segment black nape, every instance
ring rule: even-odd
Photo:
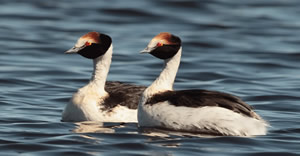
[[[168,59],[174,56],[178,51],[180,47],[180,45],[166,45],[159,47],[154,50],[149,54],[151,54],[156,57],[160,59]]]
[[[78,52],[81,56],[91,59],[94,59],[100,56],[101,56],[106,53],[106,52],[109,48],[112,42],[112,38],[107,35],[103,34],[101,34],[99,38],[100,42],[101,43],[94,43],[89,46],[87,46]]]
[[[172,57],[177,53],[181,46],[181,42],[180,38],[174,35],[171,35],[171,37],[169,39],[170,44],[166,44],[160,47],[158,47],[151,52],[150,54],[151,54],[156,57],[160,59],[168,59]]]

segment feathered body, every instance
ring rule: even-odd
[[[226,135],[243,136],[262,135],[266,134],[268,124],[257,114],[253,111],[252,107],[247,104],[237,97],[229,94],[214,91],[200,90],[189,90],[173,91],[173,84],[179,67],[182,50],[181,45],[181,40],[176,36],[169,33],[160,33],[151,40],[146,49],[141,52],[153,54],[151,55],[164,60],[164,67],[158,78],[144,91],[138,108],[138,122],[140,127],[149,127],[162,128],[179,131],[217,135]]]
[[[74,47],[65,53],[77,53],[89,59],[93,59],[94,69],[90,82],[75,93],[72,98],[63,111],[62,121],[74,122],[85,121],[118,122],[137,122],[137,107],[139,98],[145,87],[117,82],[106,82],[106,80],[110,67],[113,50],[112,42],[111,38],[107,35],[96,32],[91,32],[79,38],[79,39]]]

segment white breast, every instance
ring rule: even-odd
[[[254,135],[266,135],[266,124],[263,120],[259,120],[245,116],[227,109],[219,107],[211,107],[211,106],[196,108],[192,108],[181,106],[178,107],[171,105],[167,102],[163,102],[152,105],[140,105],[139,108],[138,115],[139,125],[143,127],[162,127],[175,130],[184,131],[200,132],[205,131],[214,131],[216,130],[225,135],[247,136]]]
[[[79,92],[75,93],[70,101],[65,108],[62,116],[62,120],[68,122],[90,121],[112,122],[137,122],[137,110],[131,109],[126,108],[128,107],[122,106],[117,106],[110,110],[107,110],[101,109],[102,107],[101,103],[104,101],[102,100],[108,96],[109,95],[103,95],[95,94],[95,92],[91,92],[85,91],[90,89],[80,89]]]

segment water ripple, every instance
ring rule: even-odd
[[[110,1],[101,1],[95,0],[85,1],[75,0],[71,2],[66,0],[45,1],[35,0],[30,1],[20,0],[1,0],[0,5],[0,47],[0,87],[0,151],[6,155],[160,155],[221,155],[299,155],[300,133],[299,99],[300,81],[299,69],[300,65],[299,1],[295,0],[285,1],[280,0],[268,1],[264,0],[242,1],[207,0],[203,1],[191,0],[183,1],[179,0],[127,1],[116,0]],[[254,107],[257,112],[271,124],[267,135],[249,138],[231,137],[215,137],[151,129],[140,129],[136,123],[101,123],[97,122],[67,123],[60,122],[62,111],[74,92],[89,81],[92,70],[92,61],[77,55],[63,55],[64,51],[72,47],[78,37],[89,31],[97,31],[109,34],[113,38],[114,54],[108,80],[113,81],[122,81],[134,84],[149,85],[157,76],[161,70],[163,62],[149,55],[139,55],[138,52],[143,49],[155,34],[166,31],[171,32],[181,37],[183,44],[182,62],[176,78],[174,89],[209,89],[235,94]]]

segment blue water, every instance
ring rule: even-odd
[[[16,155],[20,154],[28,156],[41,155],[194,155],[234,155],[241,156],[272,155],[279,156],[300,155],[300,22],[299,18],[300,8],[300,0],[253,0],[249,1],[243,0],[151,0],[147,1],[133,0],[129,1],[119,0],[102,1],[94,0],[54,0],[50,1],[32,0],[0,0],[0,148],[0,155]],[[74,92],[89,81],[92,68],[92,62],[78,55],[66,55],[62,53],[74,45],[78,37],[90,31],[98,31],[108,34],[113,38],[114,50],[113,60],[108,79],[142,85],[148,85],[158,76],[163,62],[148,55],[140,55],[139,53],[157,33],[167,31],[180,36],[183,42],[183,52],[182,61],[175,84],[175,89],[198,88],[221,91],[237,95],[254,107],[259,114],[271,124],[267,135],[252,138],[230,137],[204,137],[196,135],[162,131],[152,132],[139,130],[136,123],[60,123],[62,110]]]

